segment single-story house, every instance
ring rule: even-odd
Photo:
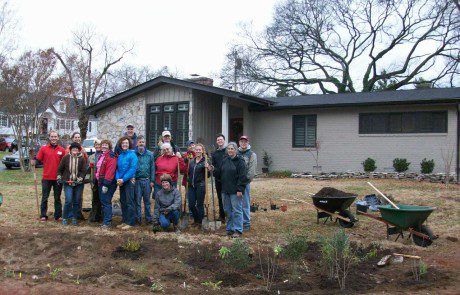
[[[252,148],[258,155],[258,170],[263,166],[263,156],[265,152],[272,157],[271,170],[289,170],[297,172],[314,171],[315,157],[319,157],[318,164],[323,172],[363,171],[362,162],[369,157],[376,160],[377,171],[391,171],[393,158],[406,158],[411,164],[408,171],[419,172],[422,159],[435,159],[435,172],[444,172],[444,159],[446,154],[453,153],[451,171],[458,174],[459,164],[460,88],[426,89],[405,90],[364,93],[318,94],[290,97],[262,98],[212,86],[212,80],[208,78],[192,81],[160,76],[101,102],[88,108],[87,112],[98,119],[98,137],[115,140],[122,135],[128,122],[135,125],[137,133],[146,136],[149,150],[155,146],[162,131],[166,129],[172,132],[174,141],[182,148],[190,138],[210,146],[215,142],[215,134],[222,132],[230,141],[236,141],[241,134],[249,135]]]

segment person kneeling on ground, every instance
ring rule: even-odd
[[[172,187],[172,179],[170,175],[164,174],[161,178],[161,183],[162,189],[157,192],[155,196],[154,217],[154,231],[159,225],[163,229],[168,229],[172,222],[175,230],[178,223],[180,217],[181,203],[182,203],[181,196],[177,188]]]
[[[86,161],[80,152],[81,148],[80,144],[75,142],[70,145],[70,154],[65,155],[60,162],[57,173],[57,180],[64,183],[65,201],[62,225],[68,225],[68,220],[71,216],[72,224],[77,226],[77,218],[80,207],[80,200],[83,189],[83,179],[86,173]]]

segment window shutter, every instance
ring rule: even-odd
[[[305,147],[306,129],[305,131],[306,124],[306,120],[305,116],[293,116],[293,147]]]
[[[306,138],[306,142],[305,146],[310,147],[315,147],[316,145],[317,117],[316,115],[310,115],[308,116],[307,117],[307,121]]]

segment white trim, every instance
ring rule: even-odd
[[[227,97],[223,97],[222,102],[222,133],[228,141],[229,129],[229,106],[228,99]]]
[[[449,135],[446,133],[395,133],[391,134],[359,134],[359,137],[446,137]]]

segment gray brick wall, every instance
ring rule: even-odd
[[[324,172],[341,172],[349,170],[362,171],[362,161],[368,157],[376,159],[377,171],[382,171],[386,168],[392,168],[392,162],[395,157],[406,158],[411,162],[410,171],[419,172],[421,159],[426,158],[435,160],[435,172],[443,172],[443,163],[440,148],[455,147],[457,132],[457,118],[455,106],[418,106],[390,106],[328,109],[303,109],[262,112],[252,112],[253,134],[251,145],[258,155],[258,164],[259,170],[263,167],[262,156],[262,150],[265,149],[273,158],[272,170],[291,170],[297,172],[313,171],[314,159],[309,152],[298,148],[292,148],[292,114],[317,114],[317,138],[321,144],[319,156],[319,162]],[[360,135],[358,131],[359,127],[359,112],[404,111],[417,111],[419,110],[448,110],[448,134],[410,134]],[[454,156],[451,172],[455,172],[455,162],[456,156]],[[458,145],[454,150],[458,153]]]

